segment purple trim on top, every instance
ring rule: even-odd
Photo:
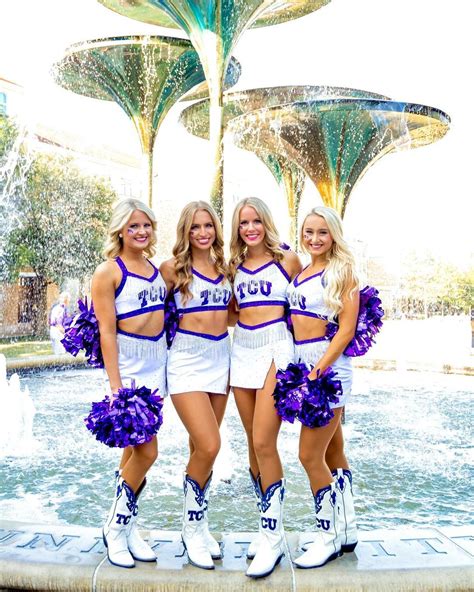
[[[158,277],[159,271],[153,263],[148,259],[147,260],[153,268],[153,274],[148,278],[144,276],[130,272],[126,267],[123,261],[119,256],[115,260],[122,272],[122,278],[120,283],[115,293],[115,297],[116,299],[121,292],[126,282],[126,279],[128,276],[137,278],[142,279],[151,283]]]
[[[290,281],[291,283],[291,278],[284,268],[283,267],[280,262],[276,261],[275,264],[282,273],[289,283]]]
[[[127,270],[124,263],[123,262],[119,256],[115,260],[122,272],[122,278],[120,283],[115,292],[115,297],[116,299],[123,289],[124,285],[125,286],[127,274]]]
[[[216,279],[212,279],[204,275],[199,272],[193,267],[192,270],[193,274],[202,279],[216,285],[220,283],[224,277],[224,275],[220,274]]]
[[[313,313],[309,311],[303,311],[298,309],[294,309],[290,308],[289,310],[290,314],[306,316],[313,318],[315,318],[326,321],[328,320],[328,317],[317,313]]]
[[[227,331],[224,333],[220,335],[216,336],[209,334],[191,331],[178,328],[176,333],[181,333],[195,336],[200,337],[214,341],[219,341],[227,337],[228,336],[228,332]]]
[[[116,260],[117,263],[121,269],[124,275],[126,275],[139,278],[150,282],[155,280],[159,272],[159,271],[149,259],[145,259],[149,262],[153,269],[153,274],[149,278],[132,272],[127,269],[123,261],[120,257],[117,257]]]
[[[266,268],[275,263],[273,259],[265,264],[254,270],[250,270],[242,265],[241,263],[238,267],[238,269],[242,270],[242,271],[251,275],[253,275],[261,271]]]
[[[116,316],[116,320],[120,320],[141,315],[146,313],[164,309],[164,304],[159,304],[157,305],[153,305],[153,306],[141,309],[136,309],[136,310],[121,314],[117,315]]]
[[[287,320],[283,317],[269,321],[256,325],[247,325],[238,321],[237,320],[237,325],[242,328],[248,330],[254,330],[268,326],[277,323],[281,322],[285,322]]]
[[[300,282],[298,282],[298,279],[303,272],[308,268],[306,267],[294,278],[293,282],[295,286],[298,286],[316,277],[320,276],[325,272],[324,268],[323,270],[304,279]]]
[[[177,309],[178,313],[182,314],[186,314],[196,312],[223,310],[227,311],[228,309],[227,305],[212,305],[210,306],[200,306],[188,308],[189,309],[183,308],[179,308]]]
[[[300,345],[325,341],[329,341],[328,340],[326,336],[322,336],[320,337],[303,340],[294,340],[294,344],[296,345]]]
[[[131,337],[139,339],[152,341],[155,342],[159,341],[164,335],[165,333],[164,328],[158,335],[154,336],[148,336],[127,332],[121,329],[117,329],[117,333],[120,334]]]
[[[257,306],[269,306],[273,305],[278,306],[283,306],[286,304],[286,300],[279,301],[275,300],[272,300],[268,301],[262,301],[250,302],[244,303],[239,305],[239,308],[242,309]]]

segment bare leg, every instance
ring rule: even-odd
[[[158,455],[158,446],[156,436],[154,436],[152,440],[149,442],[133,447],[129,458],[123,468],[122,473],[122,477],[133,490],[135,492],[137,491],[144,479],[148,470],[154,463]]]
[[[194,448],[189,460],[187,468],[187,474],[203,488],[209,478],[216,457],[220,448],[220,442],[219,425],[208,393],[202,392],[189,392],[171,396],[172,402],[192,441]]]
[[[341,412],[342,408],[336,408],[334,411],[334,417],[328,425],[320,428],[309,428],[302,425],[300,437],[299,456],[301,462],[308,476],[311,488],[313,493],[330,484],[333,480],[331,471],[325,460],[326,451],[331,440],[340,422]]]
[[[342,424],[339,421],[335,432],[327,448],[325,457],[326,463],[331,471],[334,471],[338,468],[349,469],[349,465],[344,452],[344,441]]]
[[[277,441],[279,430],[281,425],[281,421],[274,407],[273,393],[276,383],[276,371],[274,363],[272,363],[262,388],[256,391],[256,397],[253,421],[253,445],[261,477],[262,490],[264,491],[272,484],[280,480],[283,475],[283,470],[277,448]]]
[[[257,458],[255,454],[253,440],[253,427],[255,407],[256,397],[256,393],[255,389],[247,389],[236,387],[233,388],[236,405],[247,437],[248,445],[249,466],[254,478],[256,479],[260,473]]]
[[[210,394],[211,405],[214,411],[215,416],[219,426],[220,427],[223,419],[228,399],[228,395],[216,394]],[[191,437],[189,437],[189,443],[190,458],[194,451],[194,445],[192,441]]]

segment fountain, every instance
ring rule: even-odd
[[[67,51],[65,56],[53,69],[54,78],[58,84],[76,93],[98,99],[115,101],[131,119],[137,132],[146,166],[146,192],[148,204],[152,206],[153,180],[153,161],[155,137],[162,122],[172,106],[187,93],[194,89],[198,96],[203,94],[204,73],[197,54],[188,40],[170,37],[154,36],[128,36],[94,40],[72,45]],[[239,63],[231,59],[227,71],[226,84],[232,86],[238,79],[240,72]]]
[[[225,130],[230,120],[254,110],[293,103],[298,101],[317,100],[340,98],[355,98],[388,99],[388,97],[362,90],[330,86],[315,86],[306,85],[260,88],[235,92],[228,92],[223,95],[223,125]],[[261,142],[254,143],[253,138],[246,142],[238,142],[239,147],[252,151],[263,161],[285,193],[289,217],[291,221],[290,230],[290,242],[295,249],[297,245],[297,234],[299,205],[305,182],[306,172],[293,160],[283,153],[275,153]],[[190,133],[205,139],[209,139],[209,122],[210,100],[203,100],[188,107],[181,113],[180,121]]]
[[[353,98],[337,98],[322,100],[297,101],[291,104],[264,107],[244,114],[231,120],[228,125],[228,129],[237,145],[244,147],[261,147],[270,152],[281,155],[299,165],[315,184],[325,205],[332,207],[343,217],[354,186],[376,160],[389,153],[405,148],[415,148],[429,144],[442,138],[449,131],[450,117],[441,110],[423,105],[377,99]]]
[[[200,57],[209,87],[211,117],[210,122],[210,139],[214,154],[214,174],[210,192],[211,202],[222,219],[223,213],[223,109],[222,100],[224,77],[232,52],[239,38],[247,28],[272,25],[303,16],[317,10],[327,4],[330,0],[240,0],[232,0],[226,3],[219,0],[202,0],[198,2],[189,0],[99,0],[100,3],[118,13],[137,20],[161,26],[180,26],[187,34]]]
[[[6,357],[0,353],[0,396],[2,412],[0,414],[0,457],[11,456],[22,456],[29,453],[37,444],[33,434],[33,421],[36,409],[30,397],[28,388],[21,389],[19,376],[15,372],[8,381],[6,371]]]

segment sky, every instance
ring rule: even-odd
[[[327,6],[308,16],[277,26],[247,31],[237,44],[234,55],[242,64],[242,75],[235,89],[302,84],[346,86],[376,92],[398,100],[438,107],[452,116],[451,129],[441,141],[423,148],[396,153],[380,159],[358,183],[351,196],[344,222],[348,235],[367,244],[369,254],[397,262],[405,252],[430,250],[439,258],[466,267],[472,259],[473,192],[471,178],[471,142],[474,137],[470,84],[474,51],[470,27],[474,19],[474,5],[463,0],[397,0],[332,0]],[[68,130],[81,130],[98,143],[108,142],[139,157],[139,145],[131,123],[116,104],[82,98],[56,87],[49,76],[49,69],[71,43],[107,36],[145,33],[184,36],[183,32],[166,30],[127,19],[108,10],[94,0],[18,0],[7,2],[0,1],[0,76],[24,85],[27,92],[27,114],[33,120],[52,121]],[[169,202],[205,198],[207,188],[202,175],[208,153],[204,142],[189,135],[178,123],[180,105],[170,111],[160,131],[155,147],[155,165],[158,172],[156,194]],[[231,202],[246,195],[259,195],[271,202],[284,227],[284,199],[270,174],[254,155],[232,147],[226,142],[226,165],[229,176],[226,197]],[[317,199],[315,190],[308,181],[300,211],[307,211]]]

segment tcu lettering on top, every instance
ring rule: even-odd
[[[154,303],[158,301],[164,302],[166,297],[166,288],[162,286],[159,287],[151,286],[152,287],[141,290],[138,294],[138,299],[140,300],[140,304],[141,308],[147,307],[149,303]]]
[[[221,304],[226,305],[230,302],[231,296],[231,291],[227,289],[219,287],[214,288],[202,290],[200,294],[201,301],[201,305],[204,306],[211,304],[211,305],[215,304],[216,305]]]
[[[242,282],[236,286],[238,292],[241,300],[245,299],[247,295],[255,295],[259,293],[265,296],[270,296],[272,289],[272,282],[264,280],[259,280],[253,279],[246,282]]]
[[[292,307],[297,307],[301,310],[305,310],[306,308],[306,297],[303,295],[296,292],[291,292],[289,296],[289,300],[291,308]]]

